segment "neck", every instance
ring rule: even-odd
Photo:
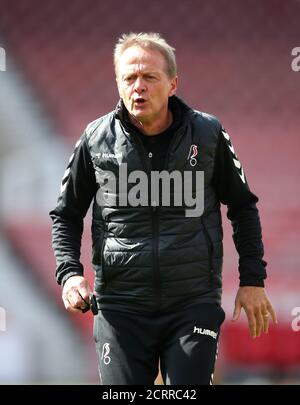
[[[140,121],[135,117],[133,115],[129,114],[130,122],[134,125],[142,132],[146,135],[150,135],[149,136],[158,134],[164,131],[172,124],[173,120],[173,116],[171,111],[167,110],[165,116],[159,120],[158,120],[154,122],[144,122]]]

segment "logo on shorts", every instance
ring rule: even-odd
[[[103,360],[104,364],[107,365],[111,362],[111,358],[109,357],[110,349],[109,343],[104,343],[103,346],[102,351],[101,360]]]
[[[208,329],[205,329],[194,326],[194,328],[193,333],[198,334],[211,336],[213,339],[217,339],[217,333]]]
[[[197,145],[191,145],[189,153],[187,160],[189,160],[191,166],[195,166],[197,164],[197,160],[196,157],[198,154],[198,149]]]

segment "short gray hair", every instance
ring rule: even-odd
[[[177,70],[175,54],[175,48],[171,47],[166,41],[159,33],[146,33],[142,32],[140,33],[135,33],[123,34],[118,40],[115,46],[114,53],[114,64],[116,75],[117,73],[117,68],[119,59],[123,52],[128,48],[132,46],[139,46],[142,48],[148,48],[156,50],[160,52],[164,56],[166,63],[167,68],[166,72],[169,78],[174,78],[177,74]]]

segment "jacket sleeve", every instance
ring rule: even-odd
[[[264,280],[266,277],[266,267],[267,263],[263,260],[264,250],[262,239],[262,232],[259,214],[256,204],[258,200],[257,196],[250,191],[244,172],[235,152],[229,136],[225,130],[221,127],[216,154],[213,182],[219,200],[228,207],[227,216],[231,222],[233,229],[233,238],[239,257],[240,286],[264,286]]]
[[[80,261],[80,257],[81,241],[83,229],[83,220],[94,196],[96,192],[96,186],[95,175],[87,143],[86,135],[84,134],[77,143],[63,177],[61,185],[61,190],[56,207],[49,213],[53,221],[52,232],[52,245],[55,253],[57,266],[56,271],[56,277],[58,284],[64,285],[68,278],[75,275],[83,275],[83,267]]]

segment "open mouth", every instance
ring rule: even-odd
[[[145,99],[141,97],[140,97],[136,99],[135,98],[134,103],[135,105],[140,106],[144,105],[146,103],[146,99]]]

